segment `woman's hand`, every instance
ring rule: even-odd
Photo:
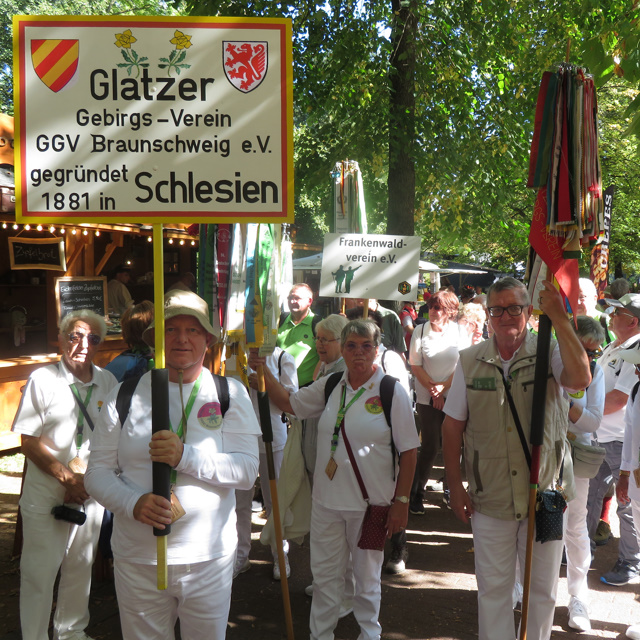
[[[394,500],[389,511],[386,524],[387,528],[387,537],[390,538],[394,534],[404,530],[407,526],[408,520],[409,505]]]

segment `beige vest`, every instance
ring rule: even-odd
[[[520,520],[527,517],[529,500],[529,469],[505,391],[500,356],[492,339],[460,352],[460,360],[466,381],[469,415],[464,436],[466,471],[470,495],[475,510],[488,516],[506,520]],[[544,490],[553,488],[558,478],[564,456],[563,485],[568,500],[574,497],[573,472],[569,445],[566,439],[569,406],[549,367],[546,400],[544,438],[540,455],[539,489]],[[511,363],[509,375],[511,393],[527,443],[529,442],[537,336],[527,332],[526,339]],[[553,340],[550,349],[550,358],[555,344]]]

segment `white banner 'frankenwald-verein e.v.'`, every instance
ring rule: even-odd
[[[320,286],[320,297],[373,298],[387,300],[416,300],[418,289],[420,246],[420,236],[365,235],[357,234],[328,234],[325,236]]]

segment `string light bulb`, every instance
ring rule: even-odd
[[[19,228],[17,224],[15,224],[11,227],[15,230],[19,230],[17,229]]]
[[[152,236],[148,236],[147,238],[147,242],[150,243],[152,242]]]
[[[83,230],[83,235],[87,236],[88,234],[88,230],[84,229],[86,230]]]
[[[195,246],[195,240],[192,240],[191,243],[192,246]]]
[[[61,235],[62,234],[65,234],[66,230],[63,226],[60,230]]]
[[[38,224],[36,228],[37,228],[37,231],[42,231],[43,229],[42,225]]]
[[[96,230],[95,232],[95,236],[98,237],[102,234],[101,233],[100,230]]]
[[[27,223],[24,227],[25,230],[28,231],[31,229],[30,225],[28,224]]]
[[[185,242],[184,241],[182,238],[179,243],[182,247],[183,246]]]
[[[169,244],[173,244],[173,238],[169,238],[168,242]]]
[[[52,224],[49,228],[49,232],[52,233],[56,232],[55,231],[55,228]]]
[[[72,234],[75,235],[77,234],[77,231],[74,227],[72,230]]]
[[[2,227],[4,229],[8,228],[7,227],[7,223],[5,222],[3,222]]]

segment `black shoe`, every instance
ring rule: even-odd
[[[410,513],[416,515],[425,515],[425,509],[423,504],[423,500],[422,496],[415,496],[411,498],[409,508]]]
[[[602,576],[601,581],[612,586],[622,586],[628,584],[636,584],[640,582],[640,571],[638,566],[626,561],[619,559],[612,570]]]
[[[402,574],[406,569],[406,562],[408,559],[408,551],[406,547],[393,547],[390,556],[385,567],[386,574]]]

